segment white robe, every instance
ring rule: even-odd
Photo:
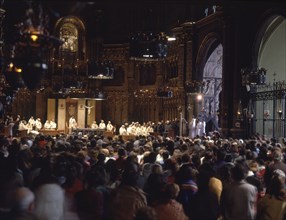
[[[50,129],[51,129],[55,130],[57,127],[57,126],[56,122],[52,121],[50,121]]]
[[[196,128],[196,135],[201,136],[199,137],[203,136],[203,121],[202,123],[201,121],[197,123]]]
[[[98,129],[98,127],[97,123],[92,123],[91,126],[92,129]]]
[[[106,126],[104,122],[102,122],[99,124],[99,128],[102,129],[106,129]]]
[[[113,125],[109,123],[108,123],[106,127],[107,131],[113,131]]]
[[[42,125],[41,121],[37,120],[36,119],[35,124],[36,130],[41,130],[42,129]]]
[[[196,135],[196,120],[194,117],[189,123],[189,136],[190,138],[194,138]]]
[[[126,135],[127,133],[126,129],[124,128],[126,127],[120,127],[119,131],[119,135]]]
[[[75,119],[76,118],[70,118],[69,121],[69,128],[72,129],[77,127],[77,123]]]
[[[49,121],[46,121],[44,125],[44,129],[51,129],[51,125]]]

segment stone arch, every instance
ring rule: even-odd
[[[280,83],[282,89],[286,78],[285,73],[286,69],[285,65],[286,53],[285,49],[286,45],[286,17],[282,13],[274,12],[265,15],[257,32],[252,52],[252,63],[253,67],[265,68],[267,70],[266,79],[268,85],[267,89],[260,87],[259,91],[264,94],[268,94],[266,91],[276,90],[278,88],[274,82]],[[281,137],[285,135],[286,127],[281,123],[279,118],[284,118],[286,114],[285,103],[285,99],[274,95],[275,96],[263,96],[263,98],[258,99],[254,102],[255,116],[255,132],[263,134],[267,136],[272,136]],[[279,116],[278,112],[282,114]]]
[[[252,51],[252,66],[254,67],[258,66],[259,54],[259,53],[261,46],[261,42],[265,41],[265,39],[269,38],[272,32],[275,28],[281,24],[282,20],[286,18],[286,16],[285,12],[281,11],[279,10],[281,9],[274,9],[276,10],[271,9],[271,10],[266,11],[260,22],[257,26],[258,26],[257,33],[255,37],[253,46]]]
[[[221,42],[220,37],[217,33],[211,32],[213,33],[210,33],[205,37],[200,45],[196,59],[196,70],[193,76],[194,78],[198,79],[202,79],[204,70],[205,63],[206,63],[208,58],[212,52],[220,43]]]
[[[199,120],[202,120],[206,122],[206,132],[219,129],[219,122],[218,115],[220,103],[219,97],[222,90],[222,71],[223,47],[220,40],[219,36],[215,33],[210,33],[203,40],[198,53],[197,60],[196,65],[197,63],[196,79],[203,80],[205,85],[203,91],[204,99],[199,108],[202,109],[198,114]]]

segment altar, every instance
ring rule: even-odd
[[[66,132],[63,131],[65,130],[56,130],[46,129],[42,129],[38,132],[41,133],[45,135],[47,135],[54,136],[59,135]]]
[[[104,129],[100,129],[84,128],[74,128],[73,130],[72,128],[72,133],[76,135],[80,135],[78,134],[92,136],[96,135],[99,136],[104,135],[105,130]]]

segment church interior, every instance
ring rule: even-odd
[[[1,62],[0,85],[0,110],[2,122],[8,114],[15,118],[19,115],[27,120],[31,117],[56,121],[57,130],[66,132],[71,116],[76,119],[78,128],[90,128],[93,122],[110,121],[118,129],[122,124],[136,122],[142,123],[152,122],[179,121],[184,134],[183,125],[189,123],[193,118],[206,123],[206,132],[219,131],[223,136],[234,137],[245,137],[258,133],[272,137],[286,137],[286,125],[286,4],[282,1],[193,1],[127,1],[102,1],[98,0],[80,1],[27,1],[9,0],[0,2],[0,48]]]

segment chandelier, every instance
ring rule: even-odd
[[[8,82],[10,82],[11,87],[15,88],[25,86],[32,90],[37,88],[44,74],[48,69],[48,58],[50,50],[53,48],[61,45],[62,41],[55,37],[50,35],[47,29],[48,17],[44,13],[42,6],[38,3],[28,2],[28,8],[26,11],[24,21],[16,25],[17,31],[16,35],[10,46],[9,44],[9,51],[5,59],[5,63],[4,74]],[[14,84],[12,82],[16,80],[18,83]]]

